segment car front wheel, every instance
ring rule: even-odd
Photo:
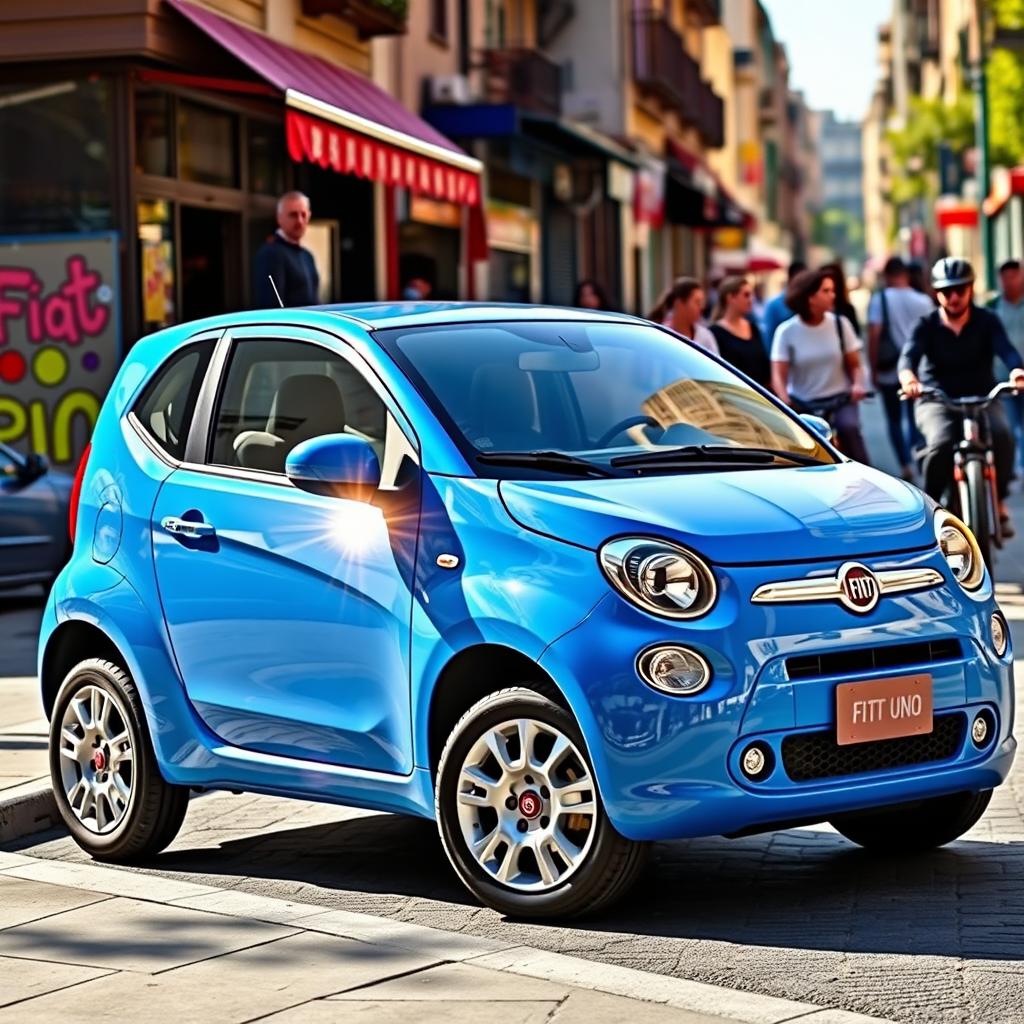
[[[903,805],[870,812],[860,812],[833,819],[830,823],[844,837],[869,850],[887,853],[905,853],[920,852],[942,846],[959,838],[978,822],[987,808],[992,795],[990,790],[974,793],[961,793],[929,799],[910,805]]]
[[[493,693],[472,706],[454,727],[441,757],[436,784],[436,808],[439,830],[447,855],[465,884],[483,903],[507,915],[527,918],[569,917],[600,910],[624,894],[642,870],[646,845],[628,840],[616,832],[605,814],[579,726],[567,711],[541,694],[518,686]]]
[[[183,823],[189,796],[189,788],[171,785],[162,778],[150,743],[139,692],[124,669],[108,660],[90,659],[77,664],[66,678],[56,700],[50,723],[49,756],[52,785],[61,816],[78,845],[97,859],[124,862],[143,859],[159,852],[173,840]]]

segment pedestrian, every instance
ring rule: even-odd
[[[415,276],[408,279],[402,291],[402,298],[409,301],[422,301],[428,299],[433,291],[433,287],[431,283],[427,278],[420,276]]]
[[[987,394],[995,385],[994,360],[997,356],[1009,370],[1009,381],[1024,389],[1024,372],[1021,356],[1013,347],[998,315],[974,304],[974,269],[968,261],[957,258],[942,258],[932,267],[932,285],[938,296],[939,308],[918,322],[898,361],[899,379],[904,392],[918,400],[914,416],[926,442],[923,469],[925,492],[941,503],[951,489],[954,476],[954,447],[962,436],[961,416],[938,401],[920,397],[923,388],[936,388],[953,398]],[[995,402],[989,406],[988,415],[995,461],[998,508],[1004,538],[1015,533],[1005,504],[1014,460],[1014,441],[1003,408]]]
[[[606,291],[600,283],[592,279],[584,279],[577,284],[573,303],[574,307],[606,311],[612,310]]]
[[[1024,354],[1024,273],[1020,260],[1012,259],[1001,264],[998,271],[1000,292],[990,305],[1003,324],[1011,343],[1019,354]],[[1024,448],[1022,401],[1019,396],[1008,396],[1003,399],[1004,408],[1008,415],[1016,441],[1018,455]]]
[[[911,286],[908,268],[897,255],[888,259],[883,270],[883,287],[873,295],[868,310],[868,359],[875,386],[881,395],[891,444],[899,462],[902,479],[914,481],[916,476],[912,458],[912,443],[914,439],[912,402],[901,402],[897,364],[902,350],[909,341],[918,322],[935,310],[929,297]]]
[[[771,368],[760,330],[752,320],[753,289],[746,277],[734,276],[721,281],[718,291],[718,306],[714,323],[711,328],[721,357],[766,389],[771,389]]]
[[[706,350],[719,355],[719,350],[715,335],[701,322],[706,299],[702,284],[695,278],[683,277],[676,280],[674,284],[664,295],[648,319],[666,325]]]
[[[829,263],[821,267],[832,279],[836,295],[834,311],[838,315],[844,317],[849,321],[857,336],[861,338],[861,324],[856,310],[850,299],[845,272],[839,263]]]
[[[770,352],[777,327],[794,315],[794,311],[787,306],[785,289],[767,303],[764,310],[763,323],[764,340],[767,347]],[[787,284],[793,281],[796,276],[807,269],[806,263],[800,260],[794,260],[789,266],[787,273]]]
[[[309,198],[299,191],[290,191],[281,196],[277,204],[277,231],[259,249],[254,260],[254,308],[275,308],[281,305],[288,307],[315,305],[319,302],[319,275],[311,252],[301,245],[309,224],[311,210]]]
[[[836,293],[833,277],[826,269],[799,273],[791,282],[786,293],[786,303],[796,314],[777,329],[772,346],[771,361],[773,388],[778,397],[799,412],[825,416],[832,425],[841,448],[851,459],[870,465],[860,426],[858,404],[866,394],[863,368],[860,361],[861,342],[849,321],[834,312]]]

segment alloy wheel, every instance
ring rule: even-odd
[[[121,823],[131,804],[135,777],[134,751],[126,713],[119,700],[105,689],[94,685],[85,685],[74,694],[65,708],[60,731],[60,772],[65,795],[69,806],[81,824],[91,832],[101,835],[110,833]]]
[[[489,728],[471,747],[461,766],[456,797],[459,825],[469,853],[492,880],[521,892],[546,891],[562,884],[585,862],[597,830],[597,791],[589,767],[574,743],[556,727],[533,719],[518,718]]]

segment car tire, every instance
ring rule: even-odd
[[[174,839],[181,827],[189,800],[189,788],[167,783],[162,777],[151,744],[139,692],[125,669],[107,660],[91,659],[78,663],[66,677],[56,699],[50,721],[49,748],[50,773],[58,810],[76,843],[97,860],[125,863],[144,860],[158,853]]]
[[[959,793],[871,812],[851,814],[833,819],[830,823],[845,838],[869,850],[885,853],[913,853],[941,847],[959,838],[978,822],[987,808],[992,794],[989,790],[973,793]]]
[[[541,693],[523,686],[504,689],[479,700],[462,716],[450,734],[439,762],[435,791],[436,818],[445,852],[462,881],[482,903],[508,916],[523,918],[566,918],[598,912],[625,894],[639,876],[646,858],[647,844],[628,840],[614,829],[604,810],[581,731],[571,713]]]

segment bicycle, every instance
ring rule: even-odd
[[[802,400],[798,403],[794,401],[794,409],[801,414],[815,416],[825,421],[828,425],[830,432],[829,441],[842,452],[842,446],[838,437],[837,424],[837,418],[840,411],[848,405],[854,404],[854,400],[850,392],[843,392],[838,394],[824,397],[814,400]],[[875,397],[875,391],[865,391],[857,402],[862,402]]]
[[[937,388],[922,388],[919,397],[937,400],[962,418],[963,436],[954,452],[954,492],[950,500],[960,505],[954,510],[973,532],[987,566],[992,570],[992,548],[1002,549],[1003,541],[999,511],[996,470],[987,410],[994,400],[1005,394],[1021,394],[1014,384],[1003,382],[995,386],[987,396],[968,396],[953,399]],[[909,397],[900,391],[901,401]]]

